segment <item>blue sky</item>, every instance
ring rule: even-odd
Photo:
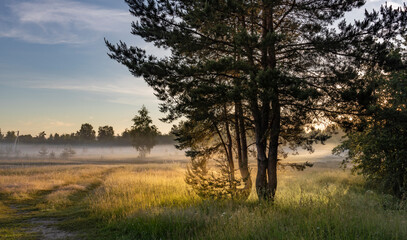
[[[148,108],[155,124],[165,133],[170,130],[171,124],[163,124],[157,119],[164,116],[158,109],[158,101],[143,80],[134,78],[125,67],[110,59],[103,41],[104,36],[112,42],[124,41],[130,44],[145,48],[150,53],[163,55],[164,53],[130,34],[130,24],[134,18],[129,14],[126,3],[120,0],[0,0],[0,127],[2,132],[13,130],[26,134],[36,135],[41,131],[48,133],[69,133],[77,131],[83,123],[91,123],[95,128],[106,125],[114,126],[116,134],[131,126],[131,120],[143,104]],[[369,0],[365,7],[368,9],[377,8],[386,1]],[[348,19],[363,17],[363,10],[359,10],[347,15]],[[404,2],[395,0],[389,3],[397,6]]]

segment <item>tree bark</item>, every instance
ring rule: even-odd
[[[267,197],[272,201],[274,201],[274,198],[277,187],[277,173],[278,151],[280,130],[281,110],[279,99],[278,80],[278,75],[273,74],[273,79],[270,79],[272,87],[271,108],[270,136],[269,142],[268,165],[268,195]],[[268,48],[268,63],[270,68],[274,70],[276,69],[276,55],[275,44],[273,41]],[[274,33],[273,18],[273,12],[271,9],[268,19],[268,30],[270,33]]]
[[[268,158],[268,191],[269,195],[268,198],[273,201],[277,187],[277,172],[278,152],[280,128],[280,107],[277,96],[272,103],[272,117],[270,131],[269,151]]]
[[[232,186],[230,187],[235,188],[234,181],[235,181],[234,170],[233,152],[232,151],[233,144],[229,126],[229,122],[227,114],[227,108],[225,104],[224,106],[225,124],[227,139],[228,140],[227,147],[228,150],[226,154],[227,156],[228,163],[230,172],[230,179]]]
[[[263,125],[262,122],[263,119],[261,117],[257,116],[255,120],[255,136],[256,140],[257,160],[257,164],[258,166],[256,180],[256,191],[259,199],[263,199],[263,200],[267,199],[267,177],[268,159],[266,156],[266,147],[265,134],[266,130]]]
[[[251,191],[252,183],[248,166],[248,158],[247,143],[245,126],[243,116],[243,111],[242,106],[240,100],[235,100],[235,126],[236,138],[238,157],[239,171],[240,169],[241,176],[245,185],[243,189]]]

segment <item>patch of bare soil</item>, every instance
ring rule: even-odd
[[[28,223],[33,226],[28,228],[27,227],[27,232],[32,234],[36,234],[40,235],[40,239],[48,240],[61,239],[78,239],[75,233],[63,231],[55,227],[55,224],[59,223],[58,222],[57,220],[46,219],[39,219],[33,218],[28,220]]]

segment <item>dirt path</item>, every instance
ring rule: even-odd
[[[50,190],[44,190],[38,191],[27,200],[23,200],[18,202],[12,198],[0,193],[0,202],[7,211],[7,216],[0,219],[0,225],[3,225],[3,228],[0,227],[0,240],[4,235],[8,239],[43,239],[47,240],[56,239],[81,239],[82,232],[84,229],[76,231],[65,227],[61,228],[62,225],[66,225],[68,221],[76,218],[76,214],[87,211],[79,205],[86,197],[88,193],[99,187],[108,175],[122,167],[113,167],[101,172],[99,176],[100,180],[87,186],[86,189],[80,189],[68,196],[72,201],[72,205],[53,211],[49,211],[41,207],[46,201],[47,196],[68,186],[73,183],[60,185]],[[13,235],[5,235],[4,231],[1,230],[11,231]]]
[[[64,231],[55,226],[62,221],[56,218],[52,218],[38,217],[39,212],[31,206],[27,205],[17,205],[13,204],[8,207],[13,211],[13,215],[11,219],[13,222],[21,224],[21,230],[27,235],[34,238],[39,239],[47,240],[60,239],[78,239],[77,233]]]
[[[33,226],[29,228],[25,231],[30,234],[36,234],[34,235],[40,234],[40,239],[48,240],[59,239],[78,239],[76,233],[71,232],[63,231],[55,227],[55,226],[58,222],[58,220],[46,219],[40,219],[32,218],[28,220],[30,224]]]

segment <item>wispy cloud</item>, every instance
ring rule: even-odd
[[[106,83],[106,81],[97,82],[93,80],[83,80],[82,82],[64,81],[54,82],[56,81],[26,81],[23,83],[24,87],[35,89],[46,89],[63,90],[78,91],[99,93],[114,94],[118,94],[131,95],[141,97],[154,97],[152,88],[140,84],[134,83],[138,81],[135,79],[124,79],[120,80],[116,80],[111,83]],[[139,82],[143,81],[140,78]]]
[[[131,76],[124,76],[120,74],[107,77],[92,77],[86,76],[78,78],[79,77],[63,77],[56,75],[49,74],[33,75],[29,73],[23,73],[11,78],[6,75],[2,77],[0,73],[0,85],[7,87],[26,89],[38,89],[51,90],[54,92],[59,92],[62,94],[71,94],[68,92],[75,92],[83,96],[93,96],[102,101],[112,103],[127,105],[140,105],[140,101],[147,103],[159,103],[155,95],[154,97],[154,90],[146,84],[142,78],[135,78]]]
[[[63,122],[64,121],[52,120],[54,121],[50,121],[49,124],[49,125],[59,127],[69,127],[74,125],[73,123]]]
[[[47,44],[70,43],[82,43],[92,41],[110,32],[121,32],[128,31],[131,16],[126,10],[110,9],[95,5],[69,0],[37,0],[35,1],[26,1],[22,2],[18,1],[12,2],[8,5],[10,12],[7,18],[0,18],[0,37],[8,37],[20,39],[29,42]]]

